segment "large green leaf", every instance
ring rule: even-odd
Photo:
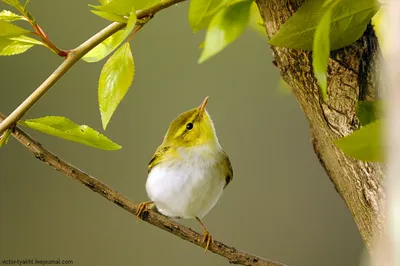
[[[380,119],[382,116],[382,105],[381,101],[377,100],[373,101],[358,101],[357,104],[356,110],[356,114],[362,126],[364,126],[373,122],[376,120]]]
[[[133,80],[134,72],[134,63],[129,43],[127,42],[118,49],[106,62],[102,69],[99,81],[98,94],[98,98],[103,128],[105,129],[118,105],[125,95],[129,88]]]
[[[26,18],[22,16],[16,14],[10,11],[6,10],[2,10],[0,13],[0,20],[8,21],[9,22],[19,20],[26,20]]]
[[[330,50],[330,25],[332,10],[332,8],[328,8],[323,16],[316,29],[313,44],[312,60],[315,77],[316,77],[321,90],[322,97],[326,102],[327,96],[327,70],[329,58]]]
[[[382,134],[381,121],[377,119],[376,121],[367,125],[347,136],[342,138],[335,141],[336,146],[340,148],[345,154],[356,159],[364,161],[383,161],[383,156],[384,152],[382,140]]]
[[[107,56],[119,46],[123,40],[125,40],[127,36],[131,33],[135,25],[136,21],[136,12],[132,11],[129,18],[125,29],[117,32],[108,38],[98,45],[85,55],[82,59],[87,62],[97,62],[101,60]]]
[[[61,138],[80,143],[93,147],[100,149],[107,150],[117,150],[121,148],[121,146],[113,142],[105,136],[101,134],[95,130],[86,125],[78,125],[69,119],[64,117],[54,116],[49,116],[33,119],[31,119],[19,122],[20,125],[28,127],[42,132],[51,135]]]
[[[189,22],[194,32],[197,32],[198,30],[207,28],[211,20],[217,11],[222,8],[227,1],[225,0],[191,0],[189,10]]]
[[[367,25],[372,17],[378,11],[378,5],[376,0],[343,0],[338,2],[332,11],[331,29],[330,33],[331,49],[333,50],[341,48],[351,44],[359,38],[360,38],[365,30]],[[269,43],[275,46],[307,50],[311,50],[313,46],[313,37],[319,22],[328,7],[324,7],[326,0],[309,0],[301,6],[298,10],[281,28],[271,39]]]
[[[9,23],[3,20],[0,20],[0,38],[5,37],[17,36],[22,35],[29,33],[29,31],[20,27],[17,26]]]
[[[17,37],[1,38],[0,39],[0,56],[6,56],[20,54],[26,51],[35,45],[40,45],[44,46],[45,45],[41,42],[35,39],[25,36],[15,36]]]
[[[200,57],[199,64],[218,53],[235,40],[241,35],[247,26],[249,21],[250,13],[250,7],[253,0],[245,0],[237,2],[222,9],[215,15],[211,21],[208,29],[206,34],[204,48]]]

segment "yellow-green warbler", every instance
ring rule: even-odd
[[[140,204],[137,214],[138,218],[149,204],[154,204],[160,213],[169,217],[188,219],[197,219],[204,230],[204,235],[202,241],[205,245],[205,253],[214,239],[200,219],[206,215],[219,199],[224,189],[232,180],[233,172],[229,159],[219,143],[213,123],[206,109],[208,98],[207,96],[202,104],[197,108],[192,109],[179,115],[170,125],[162,143],[157,149],[148,165],[148,176],[146,184],[147,193],[151,201]]]

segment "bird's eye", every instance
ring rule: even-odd
[[[186,126],[187,131],[188,130],[191,130],[193,127],[193,123],[188,123]]]

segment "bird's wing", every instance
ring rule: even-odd
[[[166,153],[171,151],[171,146],[164,145],[160,145],[157,149],[152,158],[148,164],[148,173],[150,173],[153,168],[160,163],[166,160],[170,156],[166,156]]]
[[[233,169],[230,162],[229,158],[225,152],[223,152],[223,163],[222,163],[224,170],[224,175],[226,182],[224,188],[232,181],[233,177]]]

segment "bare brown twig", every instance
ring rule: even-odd
[[[77,168],[55,155],[45,148],[37,141],[31,137],[26,133],[17,127],[13,129],[12,135],[23,145],[33,153],[35,157],[48,165],[83,184],[90,189],[134,215],[139,207],[123,195],[102,182]],[[141,219],[155,226],[198,246],[202,246],[202,235],[187,227],[181,225],[153,211],[150,210],[143,213]],[[260,266],[284,266],[284,264],[259,257],[226,245],[216,240],[214,245],[209,246],[209,251],[226,258],[230,263],[243,265]],[[0,121],[1,123],[6,117],[0,113]]]

